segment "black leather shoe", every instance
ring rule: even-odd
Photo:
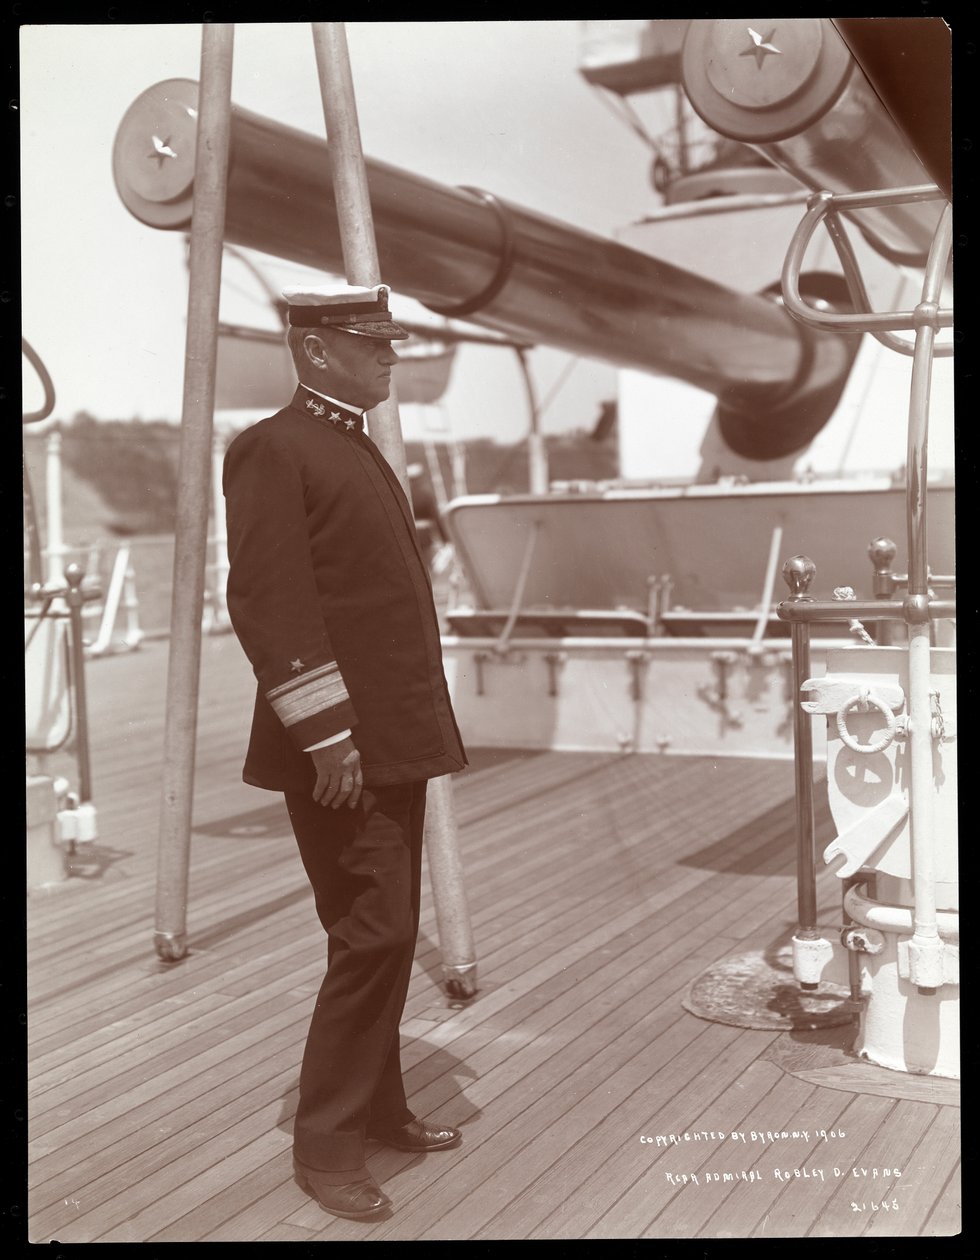
[[[402,1126],[393,1128],[368,1127],[367,1136],[397,1149],[412,1152],[422,1152],[452,1148],[460,1143],[462,1135],[460,1130],[444,1125],[430,1125],[417,1118]]]
[[[372,1218],[383,1209],[391,1205],[391,1201],[371,1178],[341,1185],[329,1184],[317,1175],[317,1171],[302,1164],[294,1158],[294,1178],[299,1186],[318,1200],[322,1207],[335,1216],[355,1220]]]

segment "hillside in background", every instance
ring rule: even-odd
[[[70,545],[81,546],[109,536],[154,535],[174,532],[180,430],[170,423],[145,421],[100,421],[82,412],[62,428],[63,515],[65,539]],[[467,493],[521,493],[529,489],[527,451],[523,444],[502,445],[487,439],[474,439],[461,445]],[[612,435],[597,441],[583,431],[547,437],[547,451],[551,479],[559,481],[611,479],[618,473],[615,439]],[[45,434],[27,430],[24,441],[24,457],[43,534],[45,526]],[[406,443],[407,462],[422,465],[424,490],[432,492],[429,456],[436,453],[444,485],[451,498],[454,484],[451,452],[445,444],[430,447],[428,453],[421,442]]]

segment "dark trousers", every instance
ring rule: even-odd
[[[356,809],[321,807],[306,793],[285,792],[286,805],[315,898],[318,916],[328,935],[328,963],[309,1029],[300,1076],[300,1096],[293,1130],[296,1158],[313,1167],[335,1172],[363,1169],[365,1129],[368,1125],[399,1126],[414,1118],[406,1103],[401,1073],[398,1030],[408,989],[418,932],[426,782],[366,788]]]

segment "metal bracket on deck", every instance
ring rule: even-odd
[[[472,659],[475,667],[476,685],[476,694],[482,697],[485,693],[483,668],[485,661],[489,659],[490,653],[483,651],[478,651],[473,653]]]
[[[501,652],[495,647],[491,650],[482,650],[474,651],[472,655],[476,682],[476,694],[483,697],[486,693],[486,682],[484,668],[486,663],[492,661],[499,664],[523,664],[527,658],[526,653],[515,651],[509,648]]]
[[[442,969],[444,987],[447,995],[450,999],[459,1000],[472,998],[478,992],[477,977],[477,963],[463,964],[443,964]]]
[[[959,956],[958,945],[940,939],[929,952],[932,973],[928,978],[935,982],[930,986],[920,986],[920,991],[932,992],[946,985],[959,986]],[[911,937],[897,940],[897,958],[898,974],[902,979],[916,983],[919,979],[916,966],[918,962],[914,940]]]
[[[743,725],[743,719],[740,713],[732,710],[729,706],[729,689],[728,685],[729,671],[738,661],[738,654],[733,651],[715,651],[711,655],[717,679],[717,683],[714,689],[703,687],[698,689],[698,696],[707,703],[710,708],[720,714],[726,726],[737,729]]]
[[[548,670],[548,695],[555,698],[558,694],[558,676],[560,668],[567,661],[567,652],[556,651],[543,654]]]
[[[909,800],[907,791],[901,790],[892,793],[835,838],[826,848],[823,855],[825,863],[829,864],[839,857],[846,859],[836,872],[839,878],[847,878],[866,865],[874,854],[898,825],[904,821],[909,811]]]
[[[625,658],[628,664],[630,672],[630,694],[633,701],[639,703],[643,697],[643,690],[642,679],[646,664],[649,658],[649,653],[642,650],[628,650],[625,654]]]
[[[154,932],[154,943],[157,955],[163,962],[174,962],[182,960],[187,954],[186,934],[182,932],[158,931]]]

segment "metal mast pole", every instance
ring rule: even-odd
[[[347,282],[370,287],[381,282],[379,263],[344,23],[311,23],[328,144],[328,150]],[[476,992],[476,961],[458,854],[458,840],[450,778],[446,775],[429,782],[426,827],[426,850],[442,952],[444,981],[449,995],[467,997]],[[406,497],[410,497],[404,447],[394,389],[388,399],[370,412],[369,427],[371,436],[399,478]]]
[[[204,585],[211,470],[211,451],[219,301],[225,213],[234,25],[206,24],[202,30],[201,83],[194,180],[195,191],[190,240],[189,296],[175,539],[175,548],[158,861],[155,945],[159,957],[176,962],[186,954],[186,919]]]

